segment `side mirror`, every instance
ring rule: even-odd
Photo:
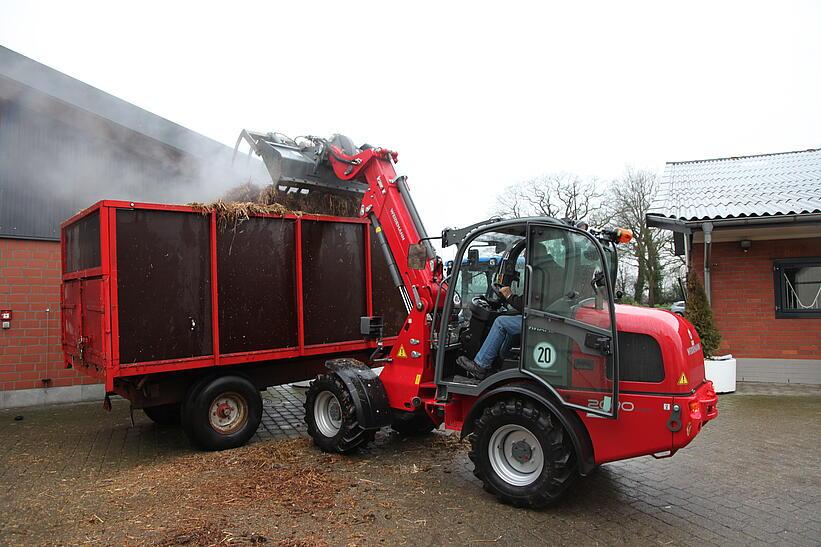
[[[476,267],[479,263],[479,250],[475,248],[468,249],[468,263],[469,269],[476,269]]]
[[[408,248],[407,264],[410,269],[417,270],[421,270],[425,269],[427,260],[428,259],[426,247],[422,242],[418,244],[410,244]]]

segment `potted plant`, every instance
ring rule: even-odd
[[[705,290],[699,276],[692,269],[687,276],[687,297],[684,317],[692,323],[699,335],[705,359],[705,377],[713,382],[716,392],[721,393],[735,392],[736,387],[736,361],[731,355],[719,356],[715,355],[720,346],[721,336],[715,325],[711,308],[706,296]]]

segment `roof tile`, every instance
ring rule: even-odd
[[[684,220],[707,220],[756,216],[821,213],[821,149],[762,155],[667,163],[659,188],[648,214]]]

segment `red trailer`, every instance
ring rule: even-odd
[[[262,411],[259,391],[265,387],[314,377],[328,359],[343,355],[367,361],[378,348],[378,340],[362,338],[360,317],[380,316],[384,319],[385,345],[389,350],[407,314],[367,219],[312,215],[255,215],[243,221],[221,221],[216,215],[192,207],[102,200],[62,224],[62,340],[66,366],[76,368],[104,383],[107,393],[119,393],[157,422],[182,420],[186,432],[201,446],[214,449],[240,445],[256,431]],[[199,393],[202,400],[184,401],[190,393]]]

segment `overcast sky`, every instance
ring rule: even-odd
[[[423,2],[358,4],[354,2],[49,2],[0,0],[0,44],[182,125],[232,146],[241,128],[278,131],[291,135],[344,133],[355,140],[399,150],[400,172],[407,175],[429,233],[474,222],[490,214],[496,193],[509,184],[543,173],[566,171],[608,180],[618,176],[627,164],[661,170],[665,161],[699,159],[821,147],[821,2],[635,2],[489,3]]]

